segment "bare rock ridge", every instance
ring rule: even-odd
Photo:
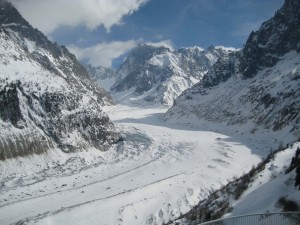
[[[118,136],[113,124],[101,108],[104,105],[112,104],[112,99],[104,90],[91,81],[86,70],[66,48],[50,41],[39,31],[31,26],[10,3],[0,2],[0,107],[0,160],[37,153],[43,153],[54,147],[67,152],[76,151],[91,147],[103,150],[116,141]]]
[[[259,30],[251,33],[244,48],[241,51],[232,53],[224,57],[221,57],[208,73],[204,75],[203,79],[197,84],[183,92],[175,102],[174,106],[168,111],[165,118],[170,121],[174,120],[179,121],[189,122],[201,119],[215,123],[225,123],[228,125],[239,125],[244,126],[253,133],[259,130],[265,129],[266,131],[281,132],[288,137],[292,135],[291,139],[295,140],[300,137],[300,51],[300,3],[296,0],[286,0],[282,8],[269,20],[263,23]]]

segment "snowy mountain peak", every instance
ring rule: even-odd
[[[143,101],[155,103],[159,103],[171,106],[175,98],[186,89],[197,83],[219,58],[223,57],[232,51],[227,50],[211,46],[208,50],[204,50],[200,47],[182,48],[172,51],[168,48],[164,47],[157,47],[145,44],[142,44],[137,47],[130,53],[125,61],[117,71],[117,77],[116,82],[111,89],[112,94],[118,101],[143,102]]]
[[[189,49],[192,49],[200,52],[206,50],[204,48],[197,46],[192,46],[194,47],[189,47]]]
[[[274,66],[282,57],[285,54],[293,50],[300,52],[300,2],[296,0],[286,0],[282,8],[276,12],[276,14],[269,20],[263,23],[259,30],[251,33],[246,43],[240,62],[239,68],[244,78],[253,77],[261,69]]]
[[[159,47],[152,46],[152,45],[145,44],[141,44],[135,48],[130,52],[128,56],[124,62],[120,67],[117,72],[121,74],[127,75],[134,71],[138,67],[139,67],[144,64],[154,56],[168,52],[171,50],[163,46]]]
[[[189,53],[200,54],[202,53],[206,50],[202,48],[197,46],[193,46],[193,47],[180,48],[176,51],[182,53],[184,53],[191,52]]]

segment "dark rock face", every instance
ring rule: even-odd
[[[292,50],[300,51],[300,3],[298,0],[286,0],[282,8],[276,12],[273,18],[263,23],[259,30],[251,33],[247,41],[240,60],[240,72],[243,74],[244,78],[251,78],[261,69],[267,67],[272,67],[279,61],[281,56]]]
[[[205,87],[207,88],[215,86],[226,81],[232,76],[236,73],[236,71],[235,64],[240,54],[240,52],[234,52],[236,53],[231,53],[228,55],[221,57],[203,78],[201,84]]]
[[[59,148],[65,152],[77,151],[93,147],[102,150],[107,150],[110,145],[118,140],[118,135],[113,124],[101,109],[102,105],[113,103],[109,95],[103,90],[91,81],[84,67],[79,64],[74,55],[70,54],[66,48],[52,43],[40,32],[29,25],[10,3],[1,3],[0,12],[0,128],[0,160],[33,154],[41,154],[53,148]]]
[[[25,122],[21,111],[19,106],[20,104],[17,91],[17,87],[20,86],[20,82],[16,82],[18,83],[10,83],[9,86],[5,86],[0,92],[0,118],[5,122],[10,122],[13,126],[19,128],[23,128],[17,124],[20,122]]]

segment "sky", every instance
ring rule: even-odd
[[[95,66],[116,67],[120,64],[131,49],[142,43],[146,43],[158,46],[163,45],[173,49],[196,46],[206,48],[211,45],[242,48],[250,32],[257,30],[264,21],[272,17],[276,11],[283,5],[284,0],[71,0],[8,0],[13,3],[23,16],[34,26],[47,35],[49,39],[63,45],[67,46],[71,52],[75,54],[79,60],[89,63]]]

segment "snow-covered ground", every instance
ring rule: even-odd
[[[294,170],[290,173],[286,174],[286,169],[290,166],[292,157],[295,156],[296,148],[300,146],[299,142],[292,147],[288,148],[283,151],[276,154],[274,159],[266,165],[264,170],[258,174],[256,176],[255,180],[249,186],[245,192],[244,192],[239,200],[233,202],[233,211],[226,216],[233,216],[251,214],[269,212],[282,212],[283,207],[278,205],[279,198],[284,197],[297,203],[300,203],[300,196],[298,188],[294,186],[295,179],[296,175],[296,171]]]
[[[65,154],[55,149],[46,155],[34,156],[27,158],[10,160],[0,163],[0,224],[89,224],[106,225],[123,224],[133,225],[150,224],[161,224],[177,217],[182,213],[186,212],[212,191],[224,185],[235,176],[239,176],[248,171],[264,157],[270,150],[268,141],[259,141],[251,136],[240,136],[228,135],[224,126],[224,132],[216,133],[206,129],[194,128],[188,125],[177,125],[164,122],[163,115],[167,109],[162,107],[145,107],[141,108],[118,105],[105,109],[124,137],[124,141],[114,146],[108,152],[101,152],[91,149],[85,152]]]

